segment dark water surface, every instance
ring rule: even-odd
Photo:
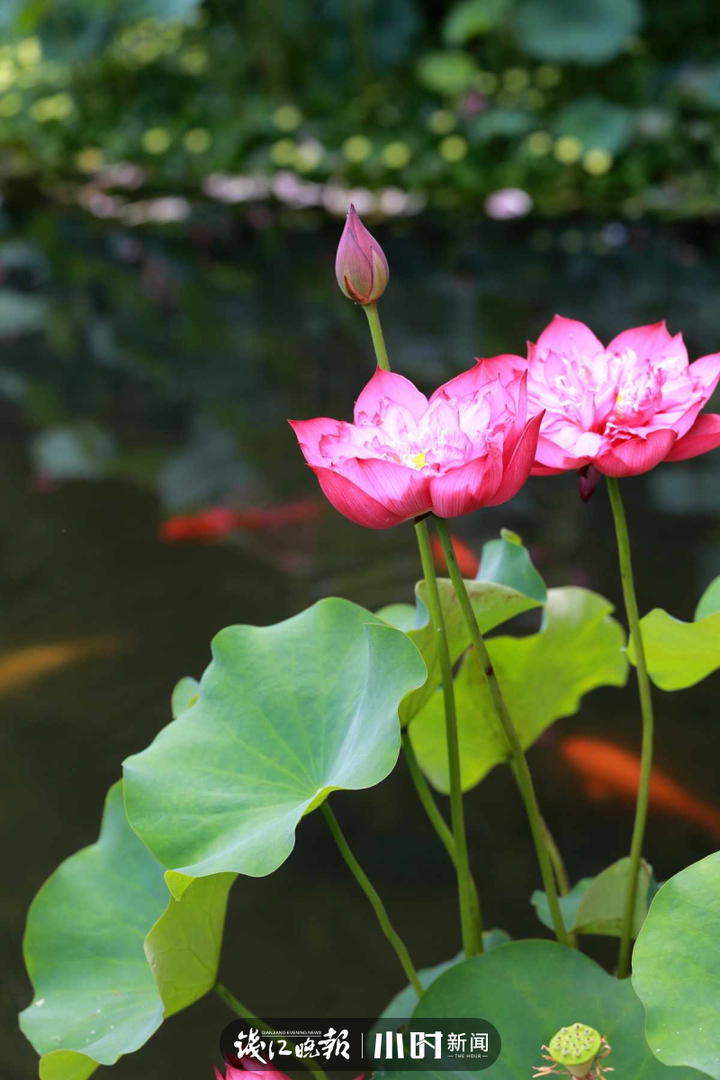
[[[0,1042],[0,1074],[12,1080],[36,1075],[36,1056],[17,1030],[14,1015],[32,996],[19,953],[24,914],[34,893],[60,860],[96,838],[104,793],[119,775],[121,758],[144,747],[169,718],[169,694],[179,676],[203,672],[214,632],[234,622],[278,622],[322,596],[338,594],[370,607],[410,599],[419,570],[412,527],[379,533],[358,529],[329,509],[318,521],[271,534],[239,534],[222,543],[163,543],[158,528],[168,515],[213,505],[261,506],[316,494],[285,418],[346,414],[373,367],[363,314],[338,293],[331,273],[336,229],[313,234],[300,227],[256,235],[211,223],[189,236],[127,235],[48,213],[6,223],[0,386],[1,587],[0,680],[4,720],[2,843],[7,880],[2,899],[4,1028]],[[693,358],[720,349],[720,265],[706,237],[678,227],[602,231],[602,226],[484,227],[463,220],[444,230],[418,219],[383,233],[393,278],[381,310],[393,366],[428,390],[470,364],[474,355],[523,350],[556,311],[584,319],[605,339],[624,328],[665,317],[671,330],[683,329]],[[277,873],[266,879],[240,879],[232,892],[220,977],[254,1010],[264,1015],[376,1015],[404,982],[393,954],[377,931],[372,913],[341,861],[318,814],[300,827],[296,851]],[[403,765],[374,791],[333,796],[333,805],[357,854],[381,892],[419,967],[437,963],[459,950],[453,873],[418,804]],[[715,454],[624,483],[641,610],[660,605],[688,620],[703,589],[720,571],[720,458]],[[549,585],[584,584],[621,603],[609,505],[603,488],[583,507],[572,476],[533,480],[513,503],[457,522],[455,531],[476,550],[505,524],[521,533]],[[595,873],[628,851],[631,807],[591,800],[556,752],[562,734],[584,731],[639,749],[636,690],[595,691],[577,717],[561,721],[529,754],[542,806],[575,879]],[[527,901],[539,881],[524,815],[507,769],[498,768],[466,798],[470,845],[488,926],[502,926],[515,936],[546,936]],[[656,692],[659,767],[695,795],[718,806],[717,675],[680,696]],[[117,1078],[210,1078],[216,1040],[229,1017],[219,999],[209,998],[164,1026],[147,1047],[114,1067]],[[688,821],[652,812],[645,851],[660,880],[716,849],[719,841]],[[592,953],[610,966],[615,945],[595,940]]]

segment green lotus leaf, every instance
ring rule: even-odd
[[[478,579],[465,582],[482,633],[487,633],[499,625],[544,603],[548,596],[542,579],[533,566],[524,547],[505,539],[485,543]],[[437,636],[429,624],[425,582],[416,584],[416,605],[394,604],[379,610],[378,616],[407,634],[421,652],[429,674],[423,686],[406,697],[400,707],[401,724],[404,728],[426,705],[439,685],[441,678]],[[470,644],[470,638],[451,580],[440,577],[438,584],[452,662],[456,662]]]
[[[642,10],[637,0],[583,0],[582,4],[574,0],[520,0],[514,15],[514,30],[519,45],[532,57],[554,61],[575,61],[586,64],[599,64],[611,59],[622,51],[628,38],[638,30],[642,17]]]
[[[537,600],[538,604],[545,604],[547,600],[547,589],[541,576],[532,563],[529,553],[518,536],[508,530],[502,530],[500,539],[486,542],[483,546],[480,564],[476,577],[476,581],[493,582],[513,588],[523,595]]]
[[[40,1071],[41,1080],[86,1080],[99,1064],[109,1065],[143,1045],[167,1016],[204,995],[215,984],[227,897],[234,876],[228,874],[197,882],[165,882],[162,868],[129,827],[123,806],[123,786],[121,781],[109,790],[99,840],[66,860],[45,883],[31,905],[24,944],[25,962],[35,990],[33,1001],[20,1016],[20,1027],[41,1056]]]
[[[649,675],[660,689],[670,691],[688,688],[704,679],[720,667],[720,576],[709,585],[698,604],[693,622],[687,623],[675,618],[662,609],[655,608],[641,619],[640,624]],[[636,664],[635,645],[631,638],[628,653],[631,663]]]
[[[379,1019],[402,1019],[411,1017],[417,1003],[417,995],[413,987],[408,985],[394,997],[383,1011]],[[428,989],[440,975],[464,960],[464,953],[460,952],[450,960],[441,963],[418,971],[418,977],[424,989]],[[510,941],[510,936],[505,930],[493,929],[483,933],[483,940],[484,950],[488,951]]]
[[[212,643],[213,658],[200,683],[198,700],[159,734],[149,748],[125,761],[126,805],[129,822],[162,865],[196,878],[229,870],[260,877],[275,870],[291,853],[299,820],[335,789],[362,789],[381,782],[395,766],[399,750],[398,707],[404,695],[426,681],[425,664],[411,640],[361,607],[341,599],[325,599],[287,621],[269,627],[237,626],[220,631]]]
[[[577,909],[585,891],[592,882],[593,878],[585,878],[579,880],[566,896],[559,896],[558,899],[565,928],[569,931],[573,931]],[[543,925],[554,932],[554,925],[547,898],[547,894],[542,890],[535,890],[531,896],[531,904],[535,907],[538,918]]]
[[[633,985],[646,1010],[646,1032],[650,1048],[660,1061],[671,1066],[691,1066],[718,1080],[720,1076],[720,1036],[718,1025],[720,1010],[720,986],[718,956],[720,937],[720,855],[720,851],[686,868],[663,885],[653,900],[633,952]]]
[[[523,638],[505,636],[488,639],[487,645],[502,691],[524,747],[530,747],[542,732],[556,720],[576,713],[583,695],[602,685],[623,686],[627,678],[628,666],[624,651],[624,631],[612,616],[613,606],[600,595],[580,587],[549,589],[540,632]],[[461,780],[465,791],[478,783],[495,765],[510,758],[510,749],[495,715],[482,671],[472,652],[464,660],[455,682],[461,756]],[[441,691],[435,692],[409,729],[419,763],[434,786],[443,793],[449,790],[444,713]]]
[[[193,705],[199,697],[199,682],[193,678],[189,677],[184,677],[176,684],[171,697],[171,710],[173,719],[175,719]]]
[[[434,981],[414,1010],[414,1018],[482,1018],[493,1024],[501,1034],[502,1050],[498,1061],[485,1071],[492,1080],[520,1080],[533,1075],[533,1067],[542,1062],[542,1048],[559,1028],[577,1022],[586,1023],[606,1036],[613,1050],[605,1063],[614,1067],[614,1075],[641,1080],[688,1080],[701,1076],[693,1069],[667,1071],[652,1054],[645,1040],[643,1008],[629,980],[617,980],[581,952],[550,941],[511,942],[452,967]],[[428,1071],[430,1075],[454,1080],[458,1073]],[[418,1074],[392,1071],[397,1080],[409,1080]]]
[[[629,857],[624,857],[605,869],[591,881],[580,900],[572,928],[579,933],[615,936],[619,937],[621,933],[630,862]],[[633,936],[637,936],[646,917],[648,902],[647,898],[652,876],[652,867],[642,859],[638,872],[633,928]]]
[[[604,870],[594,878],[581,879],[565,897],[560,897],[559,901],[566,929],[584,934],[597,935],[620,936],[622,925],[626,889],[630,859],[625,857]],[[634,937],[638,934],[646,916],[647,910],[656,886],[651,867],[642,859],[639,871],[635,906]],[[550,929],[554,929],[545,891],[536,890],[530,898],[541,922]]]

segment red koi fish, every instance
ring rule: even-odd
[[[576,735],[564,739],[559,748],[561,756],[579,775],[584,783],[584,792],[592,799],[621,798],[631,803],[635,802],[640,776],[640,760],[637,755],[617,745],[595,737]],[[670,777],[656,769],[652,773],[650,788],[650,808],[679,817],[705,830],[713,836],[720,837],[720,810],[695,796]]]
[[[306,498],[271,507],[241,510],[219,507],[212,508],[190,515],[177,515],[162,523],[159,531],[160,539],[167,542],[194,540],[206,541],[221,539],[236,531],[258,532],[312,522],[324,513],[324,505],[314,498]]]
[[[475,578],[479,568],[480,561],[471,549],[461,540],[457,536],[451,535],[453,545],[461,574],[466,579],[471,580]],[[446,563],[439,537],[435,533],[431,540],[431,546],[434,559],[437,568],[443,571],[447,569]]]

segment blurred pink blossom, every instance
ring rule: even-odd
[[[484,206],[486,214],[490,217],[497,220],[507,220],[526,216],[532,210],[533,200],[527,192],[518,188],[509,187],[500,189],[492,193],[486,198]]]

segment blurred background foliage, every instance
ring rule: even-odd
[[[260,0],[254,3],[188,0],[5,0],[0,13],[0,181],[6,190],[39,191],[61,202],[79,202],[94,213],[139,224],[149,209],[137,205],[139,188],[168,195],[243,203],[270,198],[342,212],[347,187],[378,193],[362,207],[389,214],[415,211],[428,203],[442,210],[481,203],[497,190],[517,189],[526,196],[489,204],[490,216],[519,216],[531,208],[550,216],[585,210],[637,218],[648,212],[688,216],[712,214],[720,208],[720,63],[716,49],[720,15],[713,0],[651,5],[638,0]],[[184,203],[171,201],[155,210],[168,221],[185,215]]]

